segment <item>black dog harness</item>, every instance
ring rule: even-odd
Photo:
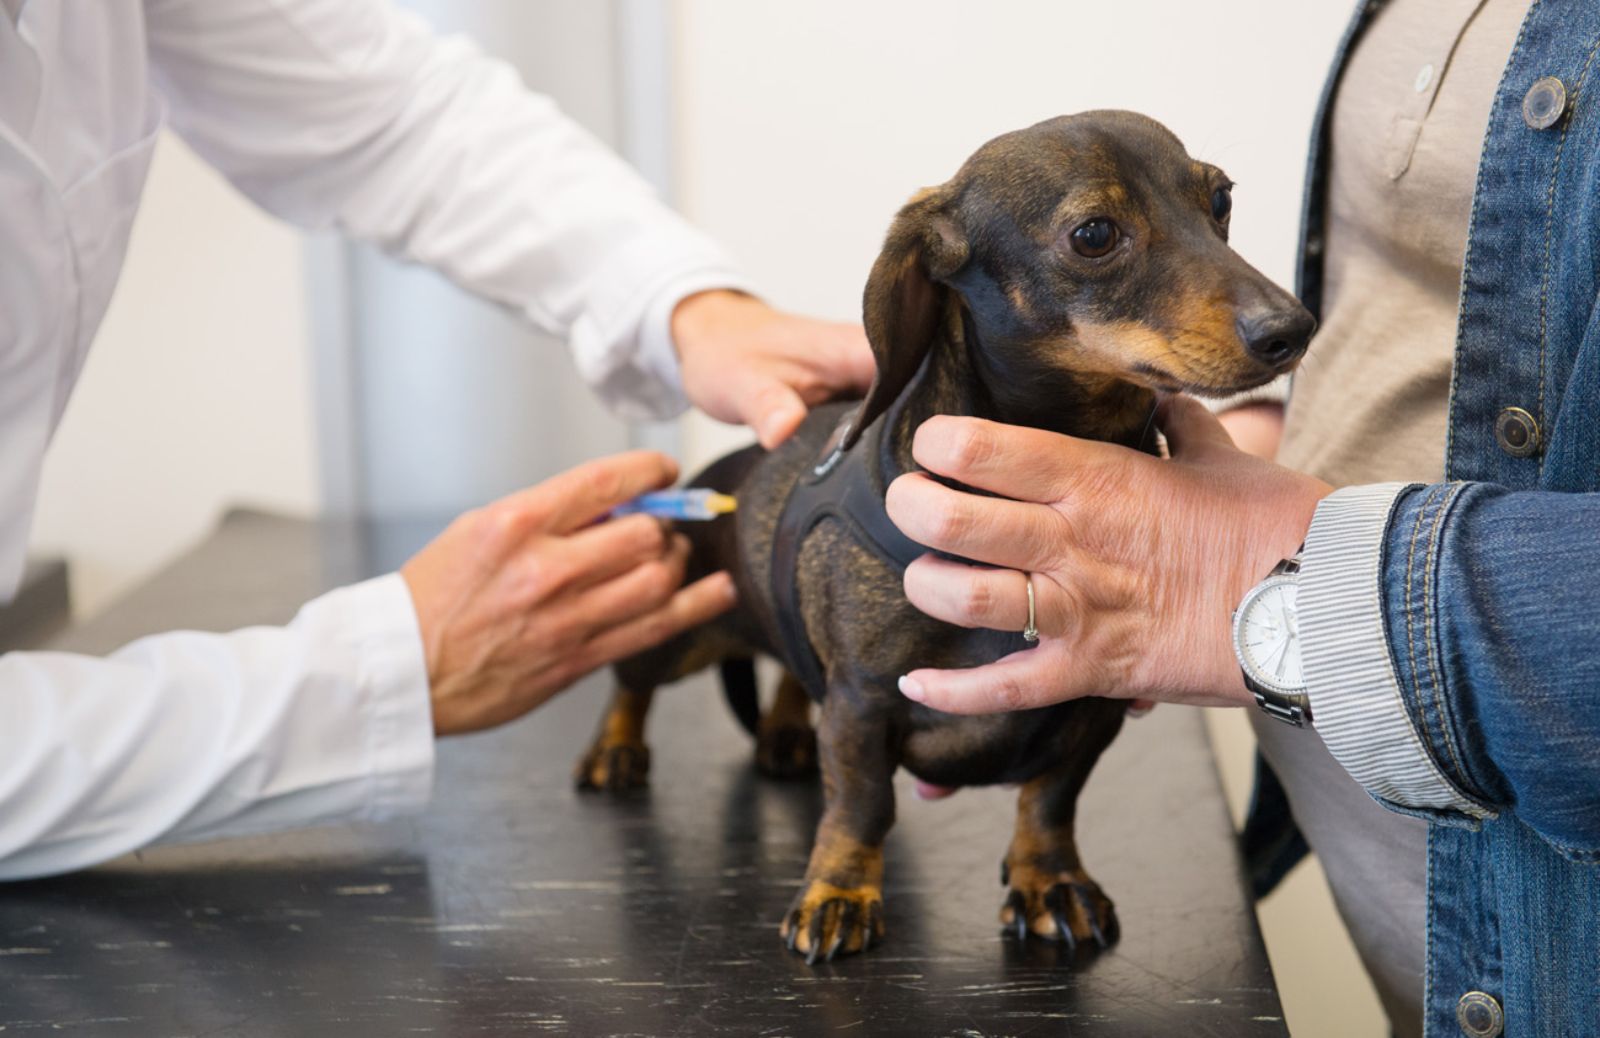
[[[821,520],[838,519],[862,548],[901,570],[929,550],[903,534],[887,516],[884,502],[885,486],[880,469],[882,433],[892,424],[892,415],[883,415],[851,448],[833,447],[825,451],[823,460],[800,478],[793,487],[778,519],[772,544],[771,577],[776,625],[782,647],[793,672],[813,698],[820,701],[826,691],[826,675],[807,635],[800,607],[798,581],[798,557],[803,540]],[[829,444],[840,444],[853,414],[846,417]]]

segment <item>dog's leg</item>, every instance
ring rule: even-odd
[[[592,744],[575,768],[575,783],[579,790],[621,791],[647,786],[650,752],[644,740],[644,725],[653,696],[653,690],[633,691],[619,684]]]
[[[1082,866],[1075,840],[1074,825],[1077,798],[1094,764],[1121,726],[1124,706],[1121,702],[1088,700],[1063,732],[1061,763],[1022,786],[1014,838],[1002,866],[1001,881],[1010,887],[1000,914],[1004,932],[1022,939],[1031,934],[1075,947],[1081,942],[1092,941],[1102,949],[1117,941],[1118,925],[1113,904]]]
[[[823,706],[818,741],[826,804],[802,887],[779,930],[789,948],[805,955],[809,963],[867,949],[884,935],[882,901],[883,841],[894,820],[893,770],[886,719],[855,712],[842,693],[834,691]]]
[[[778,686],[775,700],[760,722],[757,741],[756,762],[758,770],[767,776],[786,779],[808,776],[817,771],[817,739],[810,722],[810,698],[796,678],[785,671]]]

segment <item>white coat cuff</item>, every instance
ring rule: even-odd
[[[719,288],[750,291],[730,258],[712,241],[686,224],[672,223],[639,235],[598,271],[589,284],[587,304],[571,332],[572,350],[582,377],[619,416],[632,421],[666,419],[681,413],[688,405],[670,329],[670,317],[679,301],[694,293]]]
[[[368,742],[372,790],[366,811],[368,818],[378,819],[417,812],[429,801],[433,781],[435,742],[426,659],[413,602],[407,584],[397,572],[334,592],[343,598],[338,607],[359,618],[363,684],[368,688],[371,714]]]
[[[1439,770],[1425,748],[1405,706],[1387,640],[1383,615],[1382,550],[1390,513],[1407,484],[1389,483],[1345,488],[1327,497],[1317,508],[1304,547],[1297,599],[1305,673],[1315,727],[1336,760],[1373,796],[1386,803],[1414,810],[1457,811],[1479,819],[1488,813],[1459,791]]]

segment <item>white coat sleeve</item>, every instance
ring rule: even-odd
[[[329,593],[307,604],[286,628],[250,628],[230,634],[172,633],[142,639],[104,659],[54,653],[15,652],[0,656],[0,879],[17,879],[83,868],[151,844],[242,835],[309,825],[386,817],[415,810],[425,803],[431,787],[434,747],[426,668],[409,591],[397,573]]]
[[[686,406],[667,323],[674,303],[690,293],[716,287],[744,288],[744,281],[720,248],[661,203],[645,180],[546,99],[527,90],[511,66],[487,57],[466,39],[437,37],[421,20],[378,0],[145,0],[153,82],[167,101],[171,124],[204,158],[265,209],[309,228],[334,226],[413,261],[436,268],[470,291],[507,306],[569,341],[581,374],[607,404],[627,418],[667,417]]]

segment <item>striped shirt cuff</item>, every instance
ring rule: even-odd
[[[1490,813],[1461,792],[1440,771],[1420,739],[1403,699],[1386,637],[1381,583],[1384,534],[1397,498],[1409,485],[1390,483],[1346,488],[1327,497],[1317,509],[1304,547],[1297,602],[1305,673],[1316,729],[1337,761],[1375,797],[1400,807],[1418,810],[1458,812],[1479,819]]]

